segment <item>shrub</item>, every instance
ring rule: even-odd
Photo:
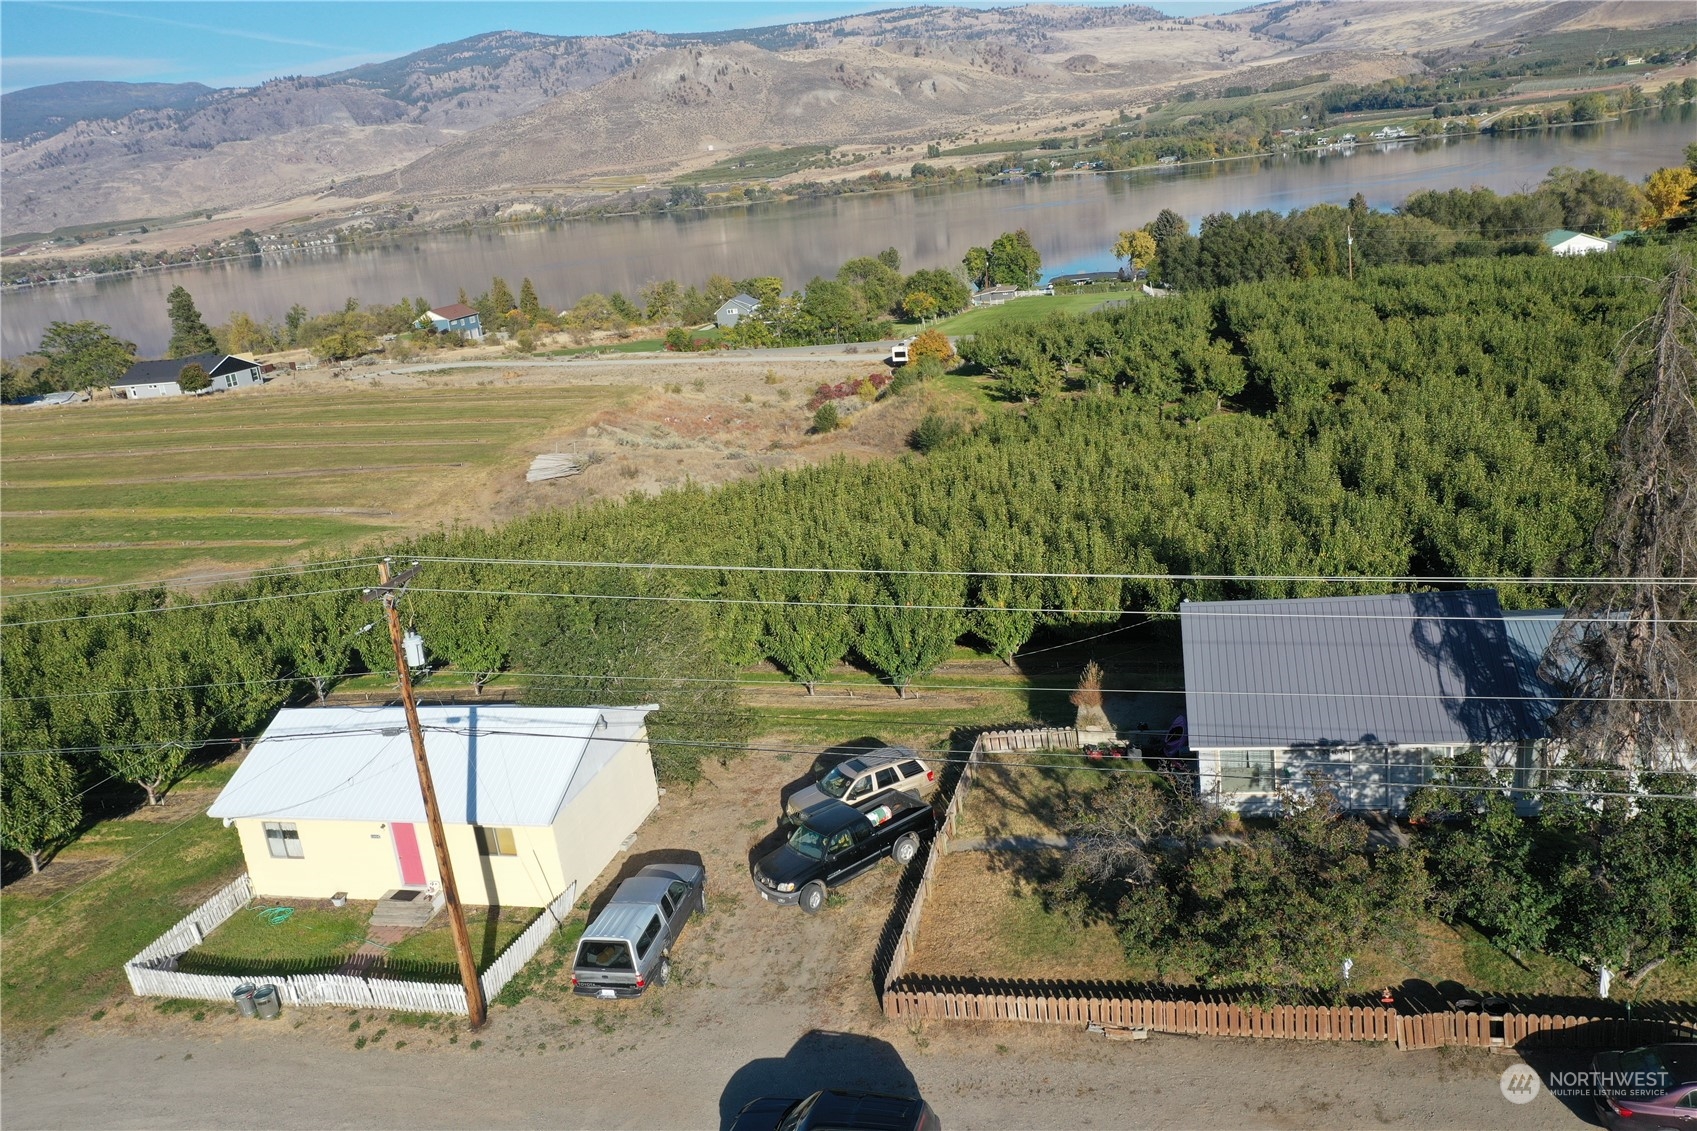
[[[933,359],[945,368],[957,359],[956,353],[947,336],[933,327],[922,332],[913,339],[909,346],[909,356],[912,363]]]
[[[932,411],[927,413],[909,437],[909,445],[921,453],[928,453],[942,446],[960,435],[963,430],[959,422],[952,420],[940,413]]]
[[[842,422],[835,404],[830,401],[826,401],[818,406],[812,421],[812,430],[818,434],[827,434],[839,428]]]
[[[210,378],[203,367],[196,363],[191,363],[181,368],[178,377],[178,383],[183,392],[193,393],[203,390],[210,386]]]

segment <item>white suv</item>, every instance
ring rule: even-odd
[[[937,787],[936,771],[918,757],[913,750],[903,747],[885,747],[849,759],[830,770],[819,781],[798,790],[785,800],[785,819],[793,819],[806,810],[827,800],[839,800],[854,805],[889,789],[897,789],[928,797]]]

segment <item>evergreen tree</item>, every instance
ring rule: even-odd
[[[522,280],[518,308],[527,318],[533,322],[542,318],[545,315],[531,280],[527,277]]]
[[[517,303],[509,286],[503,278],[497,276],[492,279],[491,289],[489,293],[491,306],[498,319],[503,318],[517,307]]]
[[[205,325],[190,293],[182,285],[177,285],[169,293],[167,301],[171,326],[171,335],[167,349],[167,358],[181,358],[216,351],[217,344],[209,328]]]

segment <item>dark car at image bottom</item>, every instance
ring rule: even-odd
[[[839,1090],[824,1090],[805,1097],[765,1097],[753,1100],[744,1106],[731,1126],[731,1131],[914,1131],[941,1131],[942,1123],[923,1099]]]
[[[1644,1129],[1678,1128],[1697,1131],[1697,1042],[1649,1046],[1627,1050],[1599,1052],[1593,1060],[1593,1076],[1597,1084],[1596,1109],[1600,1124],[1611,1129]]]

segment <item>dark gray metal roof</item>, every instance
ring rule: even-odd
[[[190,364],[199,364],[210,377],[218,363],[225,355],[213,351],[181,358],[137,362],[130,367],[122,378],[111,383],[115,387],[176,382],[182,369]]]
[[[210,378],[245,369],[257,368],[259,363],[242,357],[215,352],[208,352],[181,358],[135,362],[123,377],[111,383],[117,387],[176,382],[183,368],[192,363],[200,365]]]
[[[1190,745],[1197,749],[1319,746],[1370,744],[1441,745],[1508,741],[1539,736],[1541,728],[1522,700],[1525,692],[1494,589],[1431,593],[1286,600],[1187,602],[1180,609]]]

